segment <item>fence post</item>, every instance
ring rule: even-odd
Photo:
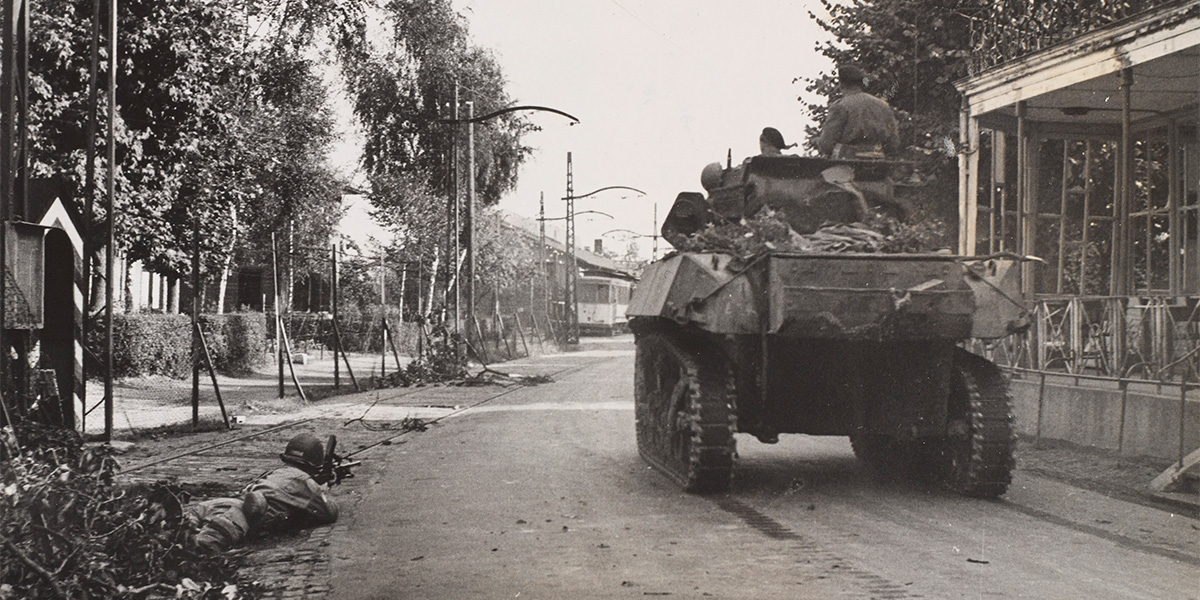
[[[1123,449],[1128,393],[1128,381],[1122,378],[1118,383],[1121,394],[1120,407],[1120,421],[1118,431],[1118,454],[1123,453]]]
[[[278,317],[277,319],[282,341],[286,351],[287,362],[291,377],[299,395],[304,402],[308,401],[307,397],[299,380],[295,371],[294,364],[292,361],[292,351],[286,332],[283,328],[282,317]]]
[[[277,244],[275,233],[271,232],[273,291],[273,304],[276,318],[275,322],[276,328],[275,337],[278,374],[278,398],[283,399],[285,395],[284,370],[284,362],[282,336],[283,319],[280,310]]]
[[[379,274],[380,304],[381,332],[381,378],[385,378],[387,371],[386,361],[388,341],[388,331],[386,315],[386,265],[385,258],[381,253],[379,261],[380,276]]]
[[[508,336],[505,334],[503,318],[498,309],[494,314],[496,326],[496,332],[498,340],[502,339],[508,357],[511,360],[514,356],[512,348],[509,343]],[[499,342],[497,344],[497,352],[499,352]]]
[[[340,353],[345,363],[347,372],[354,386],[356,391],[362,391],[354,375],[346,353],[344,351]],[[344,347],[341,336],[340,327],[336,319],[333,323],[333,328],[337,346],[340,348]]]
[[[1184,459],[1187,454],[1185,443],[1186,405],[1186,395],[1189,385],[1185,379],[1181,380],[1180,389],[1179,422],[1178,433],[1178,464],[1182,466],[1184,463]]]
[[[396,344],[397,334],[390,329],[390,322],[385,315],[383,322],[383,326],[385,330],[389,334],[387,337],[389,344],[396,366],[397,371],[402,374],[403,369]]]
[[[333,330],[334,352],[334,385],[335,389],[340,389],[340,374],[339,355],[341,352],[341,339],[336,330],[336,324],[339,316],[338,309],[339,298],[338,291],[338,243],[333,243],[332,248],[331,271],[331,309],[332,319],[335,326]]]
[[[1040,379],[1037,404],[1037,416],[1035,434],[1035,444],[1040,444],[1042,432],[1042,428],[1044,404],[1044,396],[1046,380],[1046,375],[1045,371],[1039,371]]]
[[[483,356],[479,357],[486,363],[492,363],[487,354],[486,345],[478,319],[475,315],[471,315],[472,322],[473,322],[479,344],[479,353]]]
[[[229,421],[224,403],[220,392],[219,385],[209,349],[201,327],[198,321],[194,323],[194,335],[199,338],[200,345],[203,350],[208,372],[211,379],[218,404],[222,415],[223,421],[227,430],[232,428]]]
[[[525,352],[526,357],[530,356],[529,348],[524,335],[522,324],[519,317],[519,313],[515,312],[514,313],[513,317],[516,323],[516,329]]]
[[[199,424],[199,378],[200,374],[199,359],[199,346],[201,342],[199,328],[199,287],[200,283],[199,268],[199,216],[193,216],[192,265],[191,283],[192,291],[192,304],[191,319],[193,327],[192,338],[192,360],[193,364],[192,383],[192,420],[193,428],[197,428]]]
[[[532,333],[537,336],[537,341],[539,349],[539,352],[544,354],[545,350],[544,349],[543,336],[536,318],[536,312],[531,309],[530,315],[532,324]]]
[[[548,314],[546,318],[547,322],[547,327],[549,330],[551,336],[555,343],[556,347],[561,348],[561,343],[559,338],[559,334],[554,326],[554,320]]]

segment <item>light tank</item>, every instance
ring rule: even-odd
[[[902,469],[934,474],[963,495],[983,497],[1001,496],[1010,485],[1014,444],[1013,416],[1006,380],[996,364],[961,347],[964,340],[1002,338],[1029,326],[1019,292],[1019,256],[960,256],[944,253],[829,252],[803,243],[745,253],[696,247],[714,225],[742,223],[767,209],[789,225],[791,238],[802,238],[833,222],[849,223],[879,211],[903,219],[910,207],[895,195],[888,162],[834,160],[792,156],[757,156],[733,168],[706,167],[701,181],[709,194],[681,193],[662,227],[663,237],[680,249],[648,266],[632,295],[627,316],[636,340],[635,407],[638,451],[648,463],[694,493],[728,490],[737,460],[735,433],[743,432],[771,444],[782,434],[849,436],[858,458],[874,469]]]

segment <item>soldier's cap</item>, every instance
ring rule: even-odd
[[[796,144],[786,144],[782,135],[777,129],[770,127],[765,127],[760,135],[760,139],[779,149],[785,149],[790,148]]]
[[[846,63],[838,66],[838,79],[840,83],[845,84],[865,85],[868,75],[864,69],[858,65],[853,63]]]

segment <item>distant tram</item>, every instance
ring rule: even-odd
[[[615,335],[628,330],[626,315],[633,282],[625,279],[607,276],[586,275],[578,278],[577,293],[579,328],[581,335]]]

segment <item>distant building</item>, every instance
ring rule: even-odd
[[[624,328],[625,312],[632,286],[637,282],[637,276],[617,261],[579,247],[575,252],[578,267],[577,280],[577,300],[579,304],[579,323],[581,332],[613,333]],[[566,314],[565,307],[566,298],[565,289],[567,262],[567,246],[551,236],[542,237],[538,220],[504,212],[503,218],[516,232],[542,247],[545,281],[539,286],[547,314],[556,319],[563,319]]]

